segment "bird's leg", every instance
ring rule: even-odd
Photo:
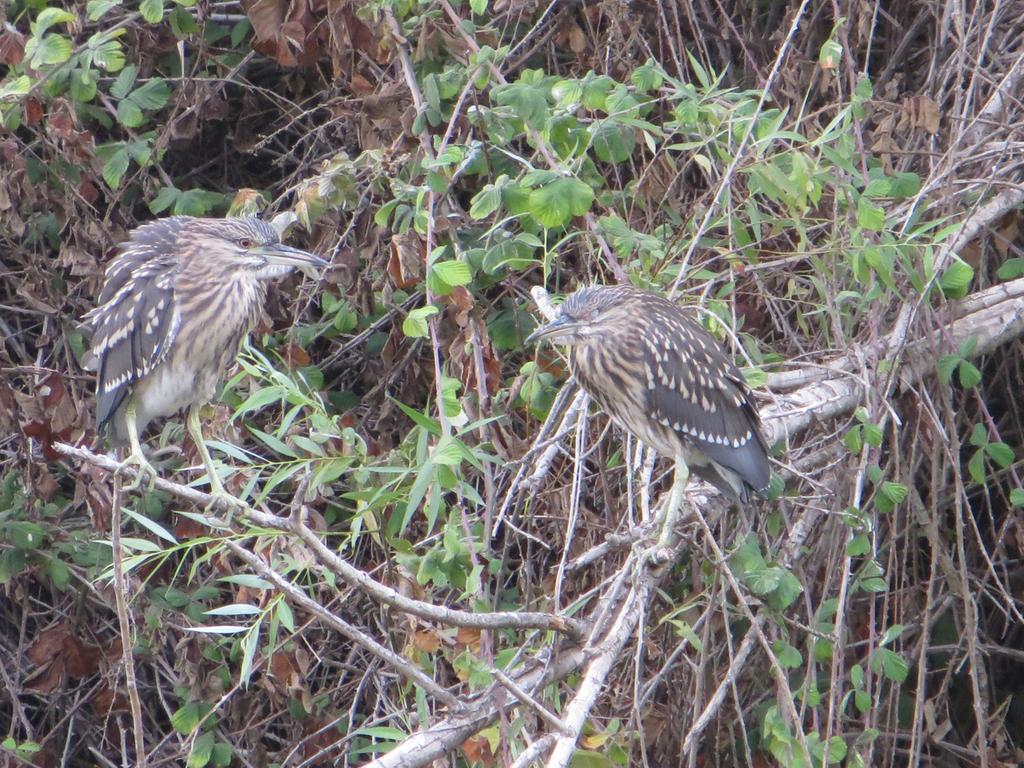
[[[683,456],[677,456],[675,462],[674,481],[666,500],[662,517],[662,523],[657,548],[659,550],[671,548],[674,542],[674,530],[679,518],[679,511],[682,501],[684,492],[689,480],[689,468]]]
[[[201,406],[193,405],[189,409],[186,421],[187,429],[195,444],[208,474],[210,485],[210,495],[214,497],[214,502],[209,506],[212,506],[219,500],[233,506],[245,506],[244,502],[235,497],[226,490],[222,484],[211,456],[205,444],[199,417],[199,410]]]
[[[138,432],[135,404],[130,399],[125,410],[126,427],[130,444],[130,454],[119,463],[115,473],[119,473],[125,468],[133,465],[138,469],[135,477],[125,490],[134,490],[140,487],[144,479],[148,476],[148,487],[151,489],[157,475],[156,471],[146,458],[142,450]]]

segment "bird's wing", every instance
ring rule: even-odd
[[[652,414],[662,425],[673,429],[715,462],[737,473],[748,485],[759,491],[767,487],[770,477],[766,446],[759,429],[759,420],[740,373],[726,356],[714,338],[689,318],[672,318],[673,332],[654,334],[658,337],[657,354],[645,356],[645,373],[647,377],[648,404]]]
[[[168,256],[155,256],[151,253],[126,252],[111,262],[98,306],[85,316],[93,328],[92,348],[97,360],[97,423],[100,428],[111,419],[131,392],[131,385],[148,374],[167,357],[179,328],[181,320],[174,293],[176,261]]]

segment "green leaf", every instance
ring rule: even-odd
[[[700,638],[688,622],[677,619],[670,619],[669,623],[676,628],[676,633],[690,644],[699,653],[703,653],[703,644]]]
[[[597,751],[577,749],[573,754],[569,764],[569,768],[616,768],[616,765],[609,756]]]
[[[295,629],[295,618],[292,610],[285,600],[280,600],[276,607],[276,614],[282,625],[290,632],[294,633]]]
[[[563,178],[531,191],[529,198],[530,211],[534,218],[544,226],[550,228],[565,226],[573,216],[581,216],[588,212],[594,200],[594,192],[589,185],[575,178]]]
[[[606,110],[608,95],[616,85],[615,81],[608,76],[587,74],[582,83],[582,102],[584,107],[589,110]]]
[[[498,105],[510,107],[518,118],[531,128],[539,130],[543,128],[548,112],[548,102],[546,96],[546,89],[534,84],[526,82],[521,78],[519,82],[497,86],[492,91],[492,100]]]
[[[759,595],[766,595],[772,592],[780,585],[782,577],[782,569],[775,566],[768,566],[754,569],[753,569],[746,574],[744,580],[747,585],[754,594]]]
[[[654,91],[660,89],[663,83],[663,78],[659,69],[650,61],[641,66],[636,68],[630,75],[630,81],[639,91],[644,92]]]
[[[158,537],[172,544],[177,544],[178,542],[175,536],[163,526],[157,522],[128,508],[124,508],[124,514],[128,517],[134,520],[140,525]]]
[[[871,197],[885,197],[889,195],[891,190],[891,184],[889,180],[884,178],[873,178],[868,184],[862,193],[866,196]]]
[[[71,580],[71,572],[69,567],[62,561],[56,557],[52,557],[45,563],[45,570],[52,580],[54,587],[62,592],[66,590]]]
[[[872,703],[870,694],[864,690],[856,690],[854,696],[854,702],[857,709],[861,714],[868,712],[871,708]]]
[[[252,574],[235,574],[218,578],[218,580],[227,583],[234,584],[260,590],[268,590],[273,588],[273,583]]]
[[[978,449],[972,456],[968,463],[968,473],[973,480],[980,485],[985,485],[986,474],[984,462],[984,449]]]
[[[31,24],[30,27],[34,35],[38,37],[44,34],[48,28],[56,24],[69,23],[75,22],[75,15],[67,10],[55,7],[47,7],[42,10]]]
[[[159,23],[163,19],[164,5],[163,0],[142,0],[139,7],[139,11],[145,21],[151,24]]]
[[[858,201],[857,208],[857,221],[859,226],[870,231],[881,231],[885,223],[885,217],[884,210],[870,201],[866,196],[861,195]]]
[[[904,501],[908,494],[908,490],[906,486],[895,482],[886,481],[881,484],[880,491],[888,500],[894,504],[898,504]]]
[[[117,110],[117,117],[119,122],[126,127],[133,128],[140,126],[144,120],[144,116],[141,110],[136,103],[129,99],[124,99],[118,103]]]
[[[31,37],[25,46],[25,54],[34,70],[46,65],[55,65],[63,63],[71,57],[73,50],[71,39],[55,33],[49,33],[41,38]]]
[[[121,0],[89,0],[86,5],[86,11],[88,19],[94,22],[100,19],[111,9],[121,4]]]
[[[8,82],[0,88],[0,99],[12,96],[20,96],[28,94],[32,87],[32,81],[27,75],[22,75]]]
[[[965,388],[972,388],[978,385],[982,379],[982,375],[979,369],[967,360],[960,361],[958,369],[958,376],[961,386]]]
[[[95,69],[78,69],[71,73],[70,80],[70,92],[73,99],[77,102],[82,103],[86,103],[92,100],[96,96],[98,78]]]
[[[567,107],[574,104],[578,104],[583,99],[583,89],[578,80],[567,79],[557,82],[552,88],[552,94],[560,106]]]
[[[936,366],[938,375],[941,382],[948,385],[951,382],[953,373],[962,359],[956,355],[945,355],[939,358]]]
[[[101,33],[95,33],[88,43],[93,49],[92,57],[95,64],[109,72],[118,72],[124,67],[126,62],[124,52],[120,42],[113,39],[100,39]],[[118,30],[119,34],[124,30]]]
[[[1008,444],[1001,442],[992,442],[985,445],[985,450],[989,457],[1000,467],[1004,469],[1012,465],[1015,459],[1014,450]]]
[[[118,143],[97,147],[97,153],[104,158],[102,173],[104,180],[111,189],[117,189],[120,185],[124,175],[127,171],[130,160],[130,152],[128,146],[122,143]]]
[[[1015,488],[1010,490],[1010,503],[1015,507],[1019,507],[1024,506],[1024,488]]]
[[[297,454],[285,443],[275,436],[262,431],[253,426],[248,426],[249,431],[272,450],[281,455],[294,459],[298,458]]]
[[[803,662],[802,656],[798,649],[780,639],[773,642],[772,649],[780,665],[785,669],[794,669],[800,667]]]
[[[248,604],[232,604],[223,606],[205,611],[204,614],[210,616],[225,616],[248,615],[256,615],[261,612],[258,607]]]
[[[487,8],[487,0],[470,0],[469,4],[471,9],[474,13],[478,15],[482,15],[486,12]]]
[[[997,270],[997,278],[1005,280],[1014,279],[1024,275],[1024,258],[1017,257],[1006,260]]]
[[[150,202],[148,207],[153,214],[159,214],[171,208],[175,203],[181,192],[173,187],[162,187],[154,198]]]
[[[974,269],[968,264],[957,257],[949,266],[941,276],[939,284],[943,294],[949,298],[962,298],[973,280]]]
[[[196,738],[186,761],[186,768],[204,768],[209,763],[213,750],[215,735],[213,731],[206,731]]]
[[[428,305],[411,310],[404,320],[402,326],[403,332],[407,337],[414,338],[426,338],[429,334],[429,330],[427,320],[439,312],[439,308],[433,305]]]
[[[864,578],[858,582],[859,586],[866,591],[876,593],[881,593],[887,591],[888,585],[884,579],[877,577]]]
[[[252,673],[256,653],[259,645],[260,633],[257,628],[252,628],[243,638],[241,642],[242,652],[242,661],[239,670],[239,677],[243,684],[248,684]]]
[[[883,433],[880,427],[873,423],[867,423],[863,425],[865,439],[868,444],[874,447],[880,447],[883,441]]]
[[[835,764],[840,762],[847,756],[847,745],[841,736],[834,736],[829,739],[828,745],[827,758],[828,764]]]
[[[145,83],[130,94],[129,99],[145,110],[156,110],[165,106],[170,97],[171,91],[166,82],[160,78],[154,78]]]
[[[110,94],[116,98],[121,99],[126,98],[134,85],[137,75],[137,67],[134,65],[129,65],[123,68],[110,89]]]
[[[856,425],[847,431],[843,438],[844,445],[851,454],[859,454],[862,448],[862,425]]]
[[[824,69],[830,70],[836,68],[841,60],[842,52],[842,46],[835,40],[830,38],[823,43],[819,51],[819,65]]]
[[[464,457],[464,450],[458,441],[451,437],[444,437],[438,444],[433,453],[431,458],[435,463],[447,466],[460,466]]]
[[[854,664],[850,669],[850,680],[854,687],[859,689],[863,687],[864,677],[864,672],[863,667],[859,664]]]
[[[610,120],[604,120],[593,129],[592,145],[598,158],[604,162],[616,164],[624,162],[630,158],[635,148],[636,142],[634,130],[630,127],[618,124]]]
[[[774,610],[781,611],[787,609],[800,595],[803,591],[802,585],[795,575],[790,571],[779,566],[777,566],[782,572],[778,587],[768,597],[768,603]]]
[[[970,444],[976,447],[982,447],[988,443],[988,432],[986,426],[981,423],[976,423],[973,427],[969,439]]]
[[[168,20],[170,24],[172,31],[177,39],[182,40],[193,34],[198,32],[199,28],[194,17],[183,7],[174,7],[168,17]]]
[[[171,723],[173,728],[179,733],[186,736],[191,735],[208,709],[207,707],[195,702],[191,702],[184,705],[171,715]]]
[[[865,555],[870,552],[870,539],[865,533],[858,533],[850,539],[846,547],[846,552],[849,557],[857,557]]]
[[[211,763],[218,768],[229,768],[233,758],[233,748],[230,743],[222,742],[217,742],[214,746],[211,759]]]
[[[460,286],[469,284],[472,280],[472,275],[468,264],[462,261],[454,260],[434,263],[431,268],[434,273],[445,283],[450,286]]]
[[[26,550],[36,549],[41,546],[45,538],[45,530],[39,525],[35,523],[27,521],[14,521],[9,524],[7,530],[7,538],[15,547]]]
[[[475,220],[480,220],[495,212],[501,204],[502,194],[500,187],[494,184],[487,184],[480,192],[476,194],[472,200],[470,210],[470,216]]]
[[[876,673],[881,672],[886,677],[896,683],[903,683],[907,678],[909,667],[906,661],[898,654],[886,648],[877,648],[872,655],[871,662],[872,668]]]
[[[895,624],[887,629],[879,643],[880,646],[886,646],[901,635],[904,630],[904,625],[900,624]]]

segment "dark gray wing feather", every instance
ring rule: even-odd
[[[174,281],[177,265],[176,258],[160,251],[165,243],[135,243],[134,239],[108,268],[106,281],[100,296],[100,305],[85,316],[93,328],[92,348],[97,360],[97,423],[101,428],[113,418],[131,392],[132,384],[149,373],[167,357],[180,325],[180,318],[174,297]]]
[[[655,327],[664,328],[666,333],[654,333],[659,340],[658,352],[648,370],[648,403],[652,414],[662,425],[673,429],[716,463],[734,472],[755,491],[765,491],[770,479],[770,471],[764,439],[760,432],[757,414],[741,375],[714,338],[695,322],[676,310],[662,315]]]

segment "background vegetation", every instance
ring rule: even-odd
[[[141,0],[13,0],[0,11],[0,755],[8,765],[527,765],[544,762],[577,765],[1009,765],[1024,761],[1024,541],[1021,402],[1024,259],[1021,248],[1024,2],[1017,0],[860,2],[533,2],[529,0]],[[216,457],[234,470],[227,485],[253,509],[228,521],[206,508],[194,450],[177,418],[155,428],[148,443],[164,479],[152,493],[123,494],[100,460],[59,447],[97,443],[80,317],[93,305],[110,252],[133,226],[158,214],[228,215],[263,212],[333,264],[315,284],[298,276],[272,288],[266,315],[205,422]],[[537,317],[528,289],[628,280],[702,308],[701,319],[733,349],[759,394],[779,462],[774,501],[737,511],[697,484],[675,567],[651,573],[641,555],[653,507],[671,482],[671,468],[646,456],[573,392],[557,351],[523,347]]]

